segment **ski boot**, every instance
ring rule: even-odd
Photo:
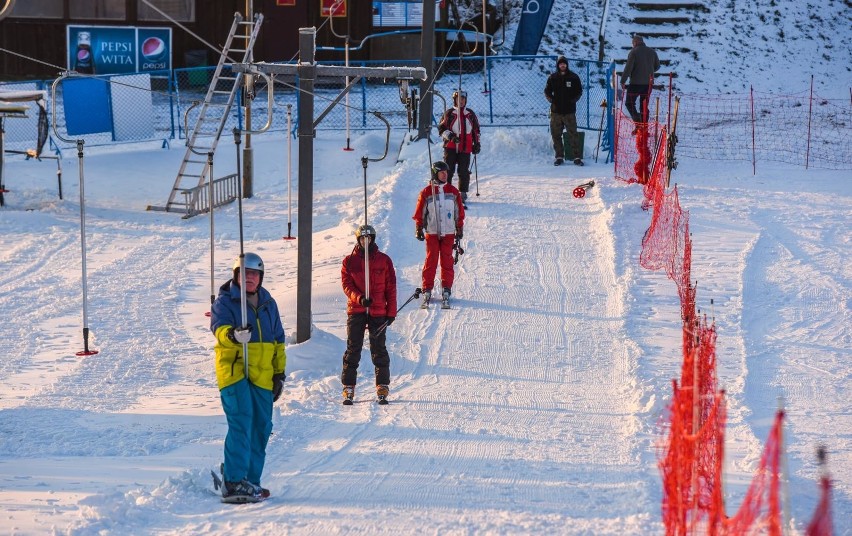
[[[222,490],[222,502],[238,504],[247,503],[255,503],[264,500],[268,495],[268,489],[266,497],[263,494],[263,488],[255,485],[244,479],[238,482],[233,482],[225,481]]]
[[[423,309],[428,309],[431,299],[431,290],[426,290],[421,293],[422,302],[420,307]]]
[[[355,386],[344,386],[343,393],[343,405],[353,405],[354,396],[354,392]]]
[[[442,299],[441,308],[444,309],[449,309],[450,307],[450,301],[451,289],[449,288],[444,288],[442,294]]]
[[[388,403],[387,397],[389,393],[389,389],[387,385],[377,385],[377,398],[378,404],[383,405],[389,404]]]

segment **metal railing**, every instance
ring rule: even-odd
[[[212,190],[213,204],[213,208],[217,208],[236,200],[239,193],[238,174],[231,174],[212,181],[212,189],[209,183],[205,183],[189,189],[179,190],[184,197],[186,212],[182,218],[185,219],[209,212],[211,203],[210,197],[211,197],[210,191]]]

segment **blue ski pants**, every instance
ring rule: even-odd
[[[272,429],[273,392],[269,390],[258,387],[244,379],[220,390],[220,398],[228,423],[228,431],[225,439],[224,452],[224,480],[231,482],[238,482],[243,479],[259,486],[265,462],[266,448]]]

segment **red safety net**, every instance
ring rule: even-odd
[[[724,391],[717,391],[716,358],[716,327],[705,318],[698,322],[684,321],[684,343],[680,385],[673,381],[674,393],[670,410],[670,425],[667,444],[659,461],[663,482],[663,498],[662,513],[667,535],[691,534],[704,527],[708,534],[717,534],[724,515],[721,479],[724,439],[725,418]]]
[[[618,112],[616,117],[615,140],[616,148],[614,157],[615,165],[615,178],[628,183],[647,183],[651,175],[654,156],[664,136],[662,125],[653,121],[646,123],[634,123],[630,117],[622,112]]]
[[[689,234],[689,214],[680,206],[677,186],[667,193],[669,168],[667,129],[655,122],[639,125],[620,113],[616,128],[615,175],[617,179],[643,185],[643,209],[652,211],[650,225],[643,238],[639,262],[642,267],[656,271],[663,270],[676,284],[680,300],[682,324],[682,364],[680,381],[673,381],[673,395],[668,417],[667,436],[659,449],[659,464],[663,487],[662,516],[667,535],[708,534],[712,535],[781,534],[779,460],[780,462],[782,411],[778,416],[768,439],[760,465],[739,511],[729,520],[725,514],[722,481],[726,411],[723,391],[718,390],[715,323],[696,314],[696,288],[691,282],[692,243]],[[822,536],[832,534],[827,490],[808,530],[810,534]],[[732,116],[745,112],[732,106],[729,112]],[[708,148],[715,145],[707,141]]]
[[[640,254],[640,264],[643,268],[654,271],[664,270],[667,275],[671,278],[681,270],[684,253],[683,248],[685,244],[682,239],[684,231],[688,229],[688,215],[680,207],[676,186],[669,194],[664,194],[664,188],[659,188],[656,193],[650,225],[642,240],[642,248]]]
[[[812,519],[807,528],[806,533],[807,536],[832,536],[833,533],[830,506],[831,486],[830,478],[826,475],[820,478],[821,497]]]
[[[830,476],[827,467],[827,452],[825,446],[820,446],[817,450],[817,456],[820,468],[820,499],[811,521],[808,525],[806,532],[806,536],[832,536],[833,530],[832,526],[830,506],[831,486]]]
[[[677,119],[678,155],[711,160],[774,161],[809,167],[832,169],[852,169],[852,124],[849,120],[849,99],[827,99],[807,91],[798,94],[776,95],[756,92],[730,95],[707,95],[687,94],[681,95]]]
[[[782,528],[780,502],[780,466],[781,456],[783,411],[778,411],[764,449],[758,469],[746,494],[744,501],[736,515],[725,521],[726,534],[734,536],[757,534],[767,534],[771,536],[782,536]]]

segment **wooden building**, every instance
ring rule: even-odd
[[[148,0],[153,4],[179,21],[187,30],[169,21],[141,0],[17,0],[10,14],[0,21],[0,47],[49,64],[44,64],[0,51],[0,80],[53,78],[67,65],[68,47],[66,29],[67,25],[134,27],[172,27],[172,68],[215,65],[218,58],[215,52],[203,44],[201,39],[218,47],[227,36],[235,12],[246,13],[250,4],[254,12],[264,14],[264,24],[254,50],[256,61],[285,61],[295,59],[298,52],[298,28],[317,27],[317,47],[343,47],[349,34],[350,60],[419,59],[422,4],[401,0],[347,0],[336,8],[335,16],[328,18],[328,11],[336,0]],[[318,51],[317,58],[321,60],[344,60],[344,53],[339,51]],[[435,54],[444,53],[446,39],[437,38]],[[447,21],[447,8],[440,9],[434,0],[441,21]],[[447,27],[439,21],[437,27]]]

